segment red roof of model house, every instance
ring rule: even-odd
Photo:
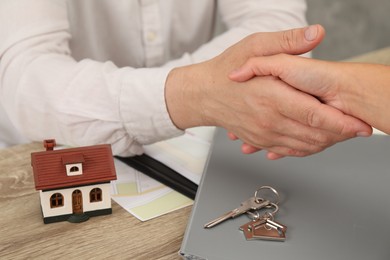
[[[46,151],[31,153],[31,163],[33,171],[36,190],[46,190],[86,185],[90,184],[108,182],[116,179],[116,175],[111,146],[107,144],[57,150],[53,150],[45,145]],[[82,165],[82,174],[72,176],[68,176],[66,166],[70,164]]]

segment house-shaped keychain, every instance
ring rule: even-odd
[[[40,200],[44,223],[51,223],[61,221],[68,221],[76,223],[85,221],[94,216],[112,214],[110,187],[110,181],[116,179],[116,175],[111,146],[107,144],[54,150],[56,144],[54,139],[44,141],[45,151],[31,153],[31,163],[33,170],[35,185],[36,189],[40,191]]]

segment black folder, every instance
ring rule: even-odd
[[[197,191],[198,185],[188,179],[179,173],[164,164],[153,158],[145,154],[136,156],[128,157],[122,157],[116,156],[116,158],[135,169],[143,173],[167,186],[188,197],[191,199],[194,199]]]

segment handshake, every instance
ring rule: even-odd
[[[388,120],[390,112],[386,105],[390,100],[390,68],[386,65],[323,61],[296,56],[310,51],[320,43],[326,33],[321,25],[313,25],[306,28],[277,32],[252,34],[229,48],[218,56],[205,62],[173,69],[168,76],[166,84],[166,96],[167,108],[172,120],[178,128],[183,129],[198,126],[218,126],[228,130],[230,139],[243,141],[242,152],[251,153],[261,150],[267,150],[267,159],[276,159],[286,156],[307,156],[321,151],[334,144],[355,137],[372,135],[372,126],[390,134],[390,124]]]

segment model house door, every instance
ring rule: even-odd
[[[82,194],[80,190],[75,190],[72,194],[72,200],[73,210],[73,214],[79,214],[83,213],[82,195]]]

